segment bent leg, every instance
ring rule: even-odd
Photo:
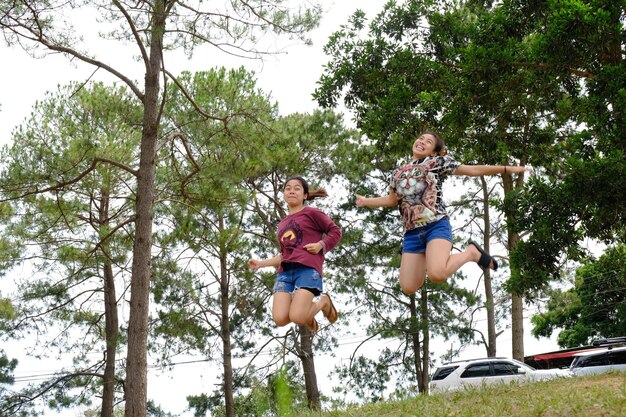
[[[295,291],[289,312],[289,317],[292,322],[299,325],[309,325],[314,317],[321,309],[321,305],[317,302],[313,302],[314,295],[311,291],[300,288]]]
[[[278,327],[284,326],[290,323],[290,309],[292,302],[292,295],[287,292],[276,292],[273,296],[272,316],[275,323]]]
[[[426,267],[429,279],[433,282],[441,282],[445,281],[462,266],[468,262],[475,261],[475,254],[467,250],[463,252],[457,253],[451,255],[452,243],[445,239],[433,239],[427,244],[426,255]]]
[[[408,295],[413,294],[423,285],[426,272],[426,262],[425,264],[426,257],[424,253],[409,253],[405,252],[402,253],[400,271],[400,286],[403,292]]]

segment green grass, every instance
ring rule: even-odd
[[[299,417],[463,417],[488,416],[537,417],[626,417],[626,373],[613,373],[602,375],[570,378],[520,385],[497,386],[474,390],[428,396],[420,396],[410,399],[365,405],[361,407],[338,411],[299,413]]]

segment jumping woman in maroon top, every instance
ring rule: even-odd
[[[284,326],[292,322],[299,325],[304,325],[315,334],[319,326],[315,316],[321,310],[331,324],[337,320],[338,315],[329,295],[323,292],[322,269],[325,254],[337,245],[342,235],[340,228],[325,214],[317,208],[306,206],[305,202],[320,197],[327,197],[325,189],[309,190],[307,182],[301,177],[289,177],[284,186],[284,199],[287,204],[289,214],[279,223],[277,235],[281,250],[280,254],[265,260],[249,259],[248,264],[253,271],[265,267],[278,267],[278,273],[274,287],[273,308],[273,319],[277,326]],[[312,300],[319,296],[318,301]]]

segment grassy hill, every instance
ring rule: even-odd
[[[626,373],[614,373],[612,374],[554,380],[531,384],[499,386],[461,392],[418,397],[404,400],[366,405],[362,407],[340,411],[309,413],[298,413],[298,417],[460,417],[491,416],[536,417],[626,417]]]

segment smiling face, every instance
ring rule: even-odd
[[[430,133],[426,133],[419,136],[415,141],[412,148],[413,155],[413,159],[417,159],[422,158],[429,156],[433,156],[437,154],[436,150],[437,142],[436,138]]]
[[[284,199],[288,206],[292,207],[296,207],[304,204],[306,196],[303,184],[299,180],[295,179],[291,179],[285,184],[283,192],[284,192]]]

